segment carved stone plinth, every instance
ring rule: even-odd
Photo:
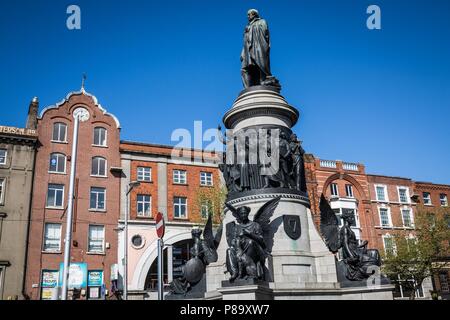
[[[273,293],[268,284],[258,284],[238,285],[222,287],[217,290],[222,296],[222,300],[273,300]]]

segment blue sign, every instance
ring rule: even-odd
[[[71,289],[77,288],[78,289],[82,288],[86,288],[87,284],[87,263],[71,263],[69,267],[69,273],[68,288]],[[62,282],[63,276],[64,264],[60,262],[60,285],[62,286],[63,280]]]
[[[89,271],[88,274],[88,286],[90,287],[92,286],[99,287],[103,285],[103,271],[101,270],[97,270],[93,271]]]

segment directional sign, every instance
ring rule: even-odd
[[[157,216],[156,217],[156,230],[158,238],[162,239],[164,237],[165,231],[165,226],[164,217],[162,213],[158,212]]]

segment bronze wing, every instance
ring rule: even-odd
[[[215,241],[212,228],[212,215],[210,214],[209,213],[208,218],[203,231],[203,238],[204,242],[203,243],[202,242],[205,255],[205,257],[208,263],[212,263],[217,261],[218,258],[216,250]]]
[[[319,206],[320,210],[321,222],[320,227],[321,233],[324,239],[327,246],[331,252],[336,253],[340,249],[341,245],[338,219],[337,218],[335,212],[334,212],[323,194],[322,193]]]
[[[265,238],[267,234],[270,233],[270,220],[274,212],[280,201],[281,197],[282,196],[279,196],[265,203],[257,212],[254,217],[253,221],[259,223],[263,231]]]

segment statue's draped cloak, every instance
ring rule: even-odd
[[[242,51],[242,68],[247,68],[251,65],[257,65],[267,76],[271,76],[269,54],[270,48],[269,31],[268,26],[265,20],[257,18],[250,23],[245,29],[243,50]]]

